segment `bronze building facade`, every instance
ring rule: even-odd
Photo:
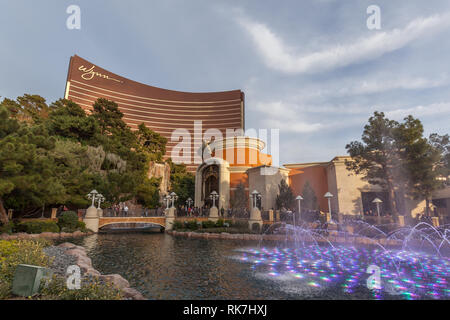
[[[133,129],[137,129],[139,124],[143,123],[154,131],[162,135],[168,139],[166,157],[170,157],[173,148],[180,143],[179,139],[172,140],[172,133],[178,129],[187,130],[191,137],[190,162],[186,164],[189,171],[194,172],[200,163],[195,162],[196,154],[198,159],[198,148],[201,144],[205,132],[209,129],[218,129],[225,138],[227,129],[237,130],[245,128],[244,117],[244,93],[240,90],[198,93],[184,92],[162,89],[130,80],[108,71],[74,54],[70,61],[64,97],[75,102],[88,112],[92,109],[93,103],[99,98],[104,98],[116,102],[124,116],[124,121]]]

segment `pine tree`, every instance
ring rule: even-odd
[[[241,182],[240,182],[232,193],[231,195],[230,204],[232,208],[238,210],[242,210],[246,208],[248,204],[248,199],[245,191],[245,187],[243,183]]]
[[[318,208],[317,197],[315,192],[308,181],[306,181],[304,185],[302,195],[304,200],[302,201],[303,203],[303,207],[307,209],[313,210],[317,210]]]
[[[403,163],[396,140],[397,130],[399,123],[395,121],[387,119],[383,112],[375,112],[373,116],[369,118],[369,122],[364,128],[362,138],[362,142],[358,141],[353,141],[345,146],[352,159],[351,161],[346,161],[346,166],[349,171],[363,175],[363,179],[367,180],[370,184],[379,185],[387,190],[391,209],[395,217],[398,215],[398,206],[395,195],[395,192],[401,189],[405,184],[405,173]]]
[[[293,208],[295,204],[295,198],[292,189],[289,187],[284,179],[282,179],[279,185],[279,190],[278,194],[276,198],[276,205],[277,209],[285,208],[288,209]]]

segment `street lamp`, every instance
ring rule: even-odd
[[[189,210],[191,205],[192,205],[193,201],[190,197],[189,197],[186,201],[186,203],[188,207]]]
[[[215,199],[216,201],[219,197],[218,193],[216,191],[212,191],[209,196],[209,197],[213,202],[213,207],[215,207]]]
[[[256,190],[254,190],[251,195],[253,200],[253,208],[256,208],[257,206],[257,200],[261,199],[261,194]]]
[[[175,200],[179,199],[178,198],[178,197],[175,192],[172,192],[170,195],[170,199],[172,202],[172,208],[174,208],[174,204]]]
[[[88,199],[92,200],[92,202],[91,206],[95,208],[94,201],[95,203],[96,197],[99,194],[95,189],[91,191],[87,196]]]
[[[299,196],[296,197],[296,199],[298,202],[298,206],[299,216],[301,213],[301,202],[303,199],[303,197],[299,195]]]
[[[330,215],[331,215],[331,198],[334,196],[329,192],[328,192],[324,195],[325,199],[326,197],[328,201],[328,207]]]
[[[98,206],[97,209],[100,209],[100,205],[103,201],[104,203],[105,198],[102,194],[98,194],[97,197],[98,202]]]
[[[170,200],[171,198],[169,194],[164,198],[164,199],[166,203],[166,208],[169,208]]]
[[[376,198],[371,202],[374,203],[375,203],[377,207],[377,212],[379,218],[380,216],[380,207],[379,209],[380,204],[384,201],[380,200],[382,199]]]

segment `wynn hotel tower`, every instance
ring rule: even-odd
[[[191,163],[186,164],[189,171],[194,172],[199,164],[194,162],[194,156],[198,151],[193,147],[201,145],[201,141],[195,141],[199,135],[194,135],[194,123],[201,121],[201,138],[205,131],[212,128],[219,129],[225,138],[227,129],[244,129],[244,93],[240,90],[200,93],[183,92],[163,89],[136,82],[117,75],[99,67],[75,55],[70,60],[65,93],[65,98],[74,101],[87,111],[92,110],[92,106],[98,98],[104,98],[116,102],[124,116],[123,120],[134,130],[142,123],[154,131],[160,134],[168,139],[166,156],[170,157],[173,147],[180,143],[180,141],[171,141],[172,132],[177,129],[187,129],[191,136]]]

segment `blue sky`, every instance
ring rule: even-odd
[[[69,57],[76,54],[106,69],[139,82],[163,88],[185,91],[216,91],[242,89],[246,95],[246,128],[280,128],[280,163],[287,163],[331,160],[336,155],[344,155],[347,143],[360,137],[369,116],[376,110],[385,112],[391,118],[399,120],[409,114],[422,119],[426,133],[450,133],[450,2],[446,0],[408,0],[386,1],[377,0],[239,1],[175,0],[153,1],[124,1],[102,0],[84,1],[26,0],[0,0],[1,17],[0,22],[0,96],[14,98],[25,93],[41,94],[50,102],[63,97]],[[81,30],[66,29],[67,8],[71,3],[81,7]],[[381,7],[381,30],[368,30],[366,23],[368,6],[373,4]]]

